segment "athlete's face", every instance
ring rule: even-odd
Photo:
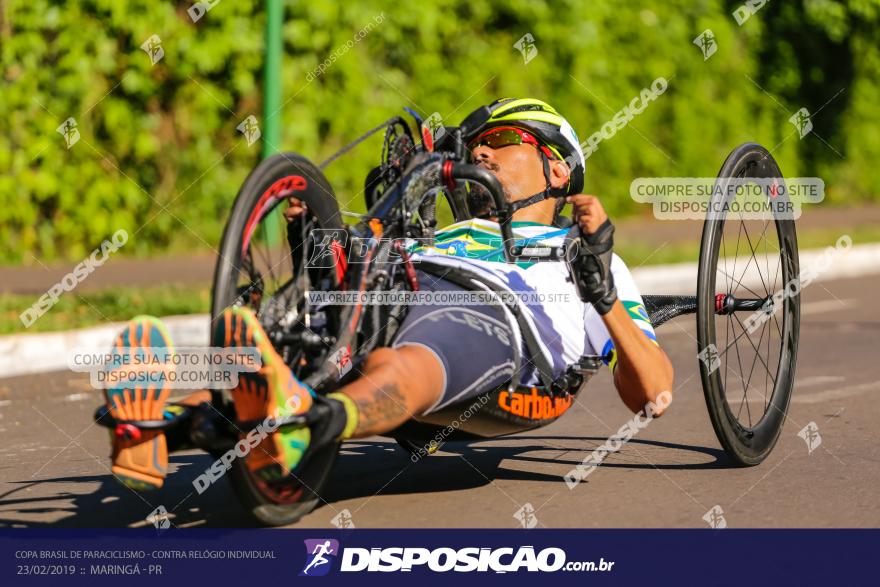
[[[546,186],[541,155],[536,145],[522,143],[493,148],[482,143],[471,151],[475,164],[485,167],[497,177],[501,183],[508,201],[513,202],[525,199],[544,190]],[[567,184],[569,172],[567,163],[557,160],[550,160],[550,176],[551,186],[559,188]]]
[[[509,145],[493,149],[487,145],[480,145],[473,149],[472,153],[475,164],[485,167],[497,177],[504,189],[505,195],[510,202],[526,198],[533,194],[543,190],[545,186],[542,163],[539,150],[533,145],[525,144]]]

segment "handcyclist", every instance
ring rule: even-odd
[[[567,230],[555,224],[566,201],[590,251],[573,262],[507,263],[497,243],[500,232],[489,202],[474,195],[468,203],[473,218],[438,231],[433,246],[416,246],[412,251],[415,264],[422,258],[451,267],[464,267],[512,291],[553,294],[554,303],[527,302],[525,316],[540,344],[539,356],[526,356],[519,376],[522,383],[538,382],[540,366],[556,375],[584,354],[604,355],[613,372],[614,384],[625,406],[637,413],[664,392],[672,392],[673,366],[659,345],[632,276],[623,261],[612,253],[613,227],[598,197],[583,194],[585,159],[572,127],[553,107],[537,99],[501,99],[487,106],[491,114],[485,123],[469,131],[466,139],[473,162],[496,175],[513,210],[514,236],[547,246],[560,246]],[[263,362],[259,373],[241,375],[239,385],[231,392],[240,422],[289,415],[286,406],[295,405],[298,414],[320,407],[322,418],[310,427],[284,426],[268,436],[246,458],[247,468],[264,480],[276,479],[293,472],[306,453],[331,441],[365,437],[390,432],[408,420],[490,391],[512,378],[515,345],[522,346],[522,332],[512,331],[493,306],[418,305],[410,307],[390,347],[378,348],[368,355],[356,380],[321,398],[296,379],[270,342],[253,311],[245,307],[228,308],[216,321],[214,340],[228,347],[257,347]],[[114,438],[113,472],[130,486],[142,488],[161,486],[168,456],[162,432],[146,432],[139,441]],[[108,389],[108,406],[120,416],[138,414],[149,418],[146,402],[158,417],[170,391],[162,388],[132,395]],[[170,346],[167,334],[158,319],[140,316],[116,339],[116,346]],[[418,271],[422,291],[458,291],[462,288],[444,279]],[[291,196],[285,216],[290,222],[307,212],[305,203]]]

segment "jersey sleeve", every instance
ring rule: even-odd
[[[615,254],[612,258],[611,269],[617,291],[618,297],[629,316],[649,339],[659,346],[655,332],[640,294],[631,273],[622,260]],[[598,313],[590,305],[585,314],[585,326],[586,334],[593,352],[604,357],[603,361],[613,370],[616,368],[616,353],[608,330]]]

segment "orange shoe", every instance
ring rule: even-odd
[[[269,417],[278,418],[306,413],[312,405],[313,401],[310,389],[296,378],[271,343],[253,311],[245,307],[233,307],[225,311],[215,323],[214,338],[215,344],[233,348],[255,347],[261,355],[262,365],[258,372],[240,372],[238,386],[231,391],[238,421],[262,421]],[[247,467],[259,479],[269,482],[282,479],[295,469],[308,449],[312,434],[308,427],[285,426],[266,436],[245,456]],[[244,439],[249,431],[245,429],[240,437]]]
[[[119,362],[106,368],[107,372],[121,371],[135,373],[135,380],[123,386],[105,389],[106,403],[112,417],[117,420],[162,420],[170,390],[168,383],[168,374],[173,367],[160,359],[165,350],[149,354],[143,349],[150,348],[168,349],[173,354],[173,348],[168,331],[159,319],[148,316],[139,316],[132,319],[124,330],[115,338],[113,350],[120,357],[138,357],[138,361],[127,364]],[[160,430],[144,430],[131,428],[125,435],[111,430],[112,454],[112,473],[124,484],[136,490],[148,490],[160,488],[167,473],[168,453],[164,432]]]

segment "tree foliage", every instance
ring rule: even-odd
[[[631,179],[641,176],[713,176],[732,147],[750,139],[770,147],[786,175],[818,175],[826,181],[829,200],[874,199],[880,192],[880,135],[876,132],[880,94],[880,0],[768,2],[740,26],[731,14],[743,3],[714,0],[629,1],[447,0],[414,4],[378,0],[367,2],[289,2],[285,10],[281,149],[300,152],[318,162],[371,127],[409,106],[425,116],[437,111],[448,125],[458,123],[470,110],[499,96],[535,96],[554,104],[572,123],[583,141],[660,76],[668,79],[669,89],[612,138],[604,141],[588,161],[587,190],[603,197],[616,215],[638,211],[628,194]],[[31,262],[81,258],[120,227],[131,233],[127,253],[150,254],[168,250],[216,247],[235,192],[259,158],[260,143],[249,146],[236,128],[249,114],[261,121],[264,9],[256,0],[222,0],[194,24],[188,15],[189,2],[86,0],[64,3],[41,0],[0,0],[0,238],[4,242],[0,262]],[[381,141],[375,137],[327,170],[342,205],[350,210],[363,210],[362,178],[378,158]],[[803,106],[813,114],[814,132],[801,140],[788,118]],[[707,28],[712,30],[718,49],[707,61],[692,40]],[[75,118],[81,140],[68,149],[57,129],[69,117]],[[526,32],[533,36],[538,53],[527,63],[514,45]],[[141,46],[152,35],[159,36],[164,56],[155,66]],[[329,61],[329,66],[317,76],[314,69]]]

